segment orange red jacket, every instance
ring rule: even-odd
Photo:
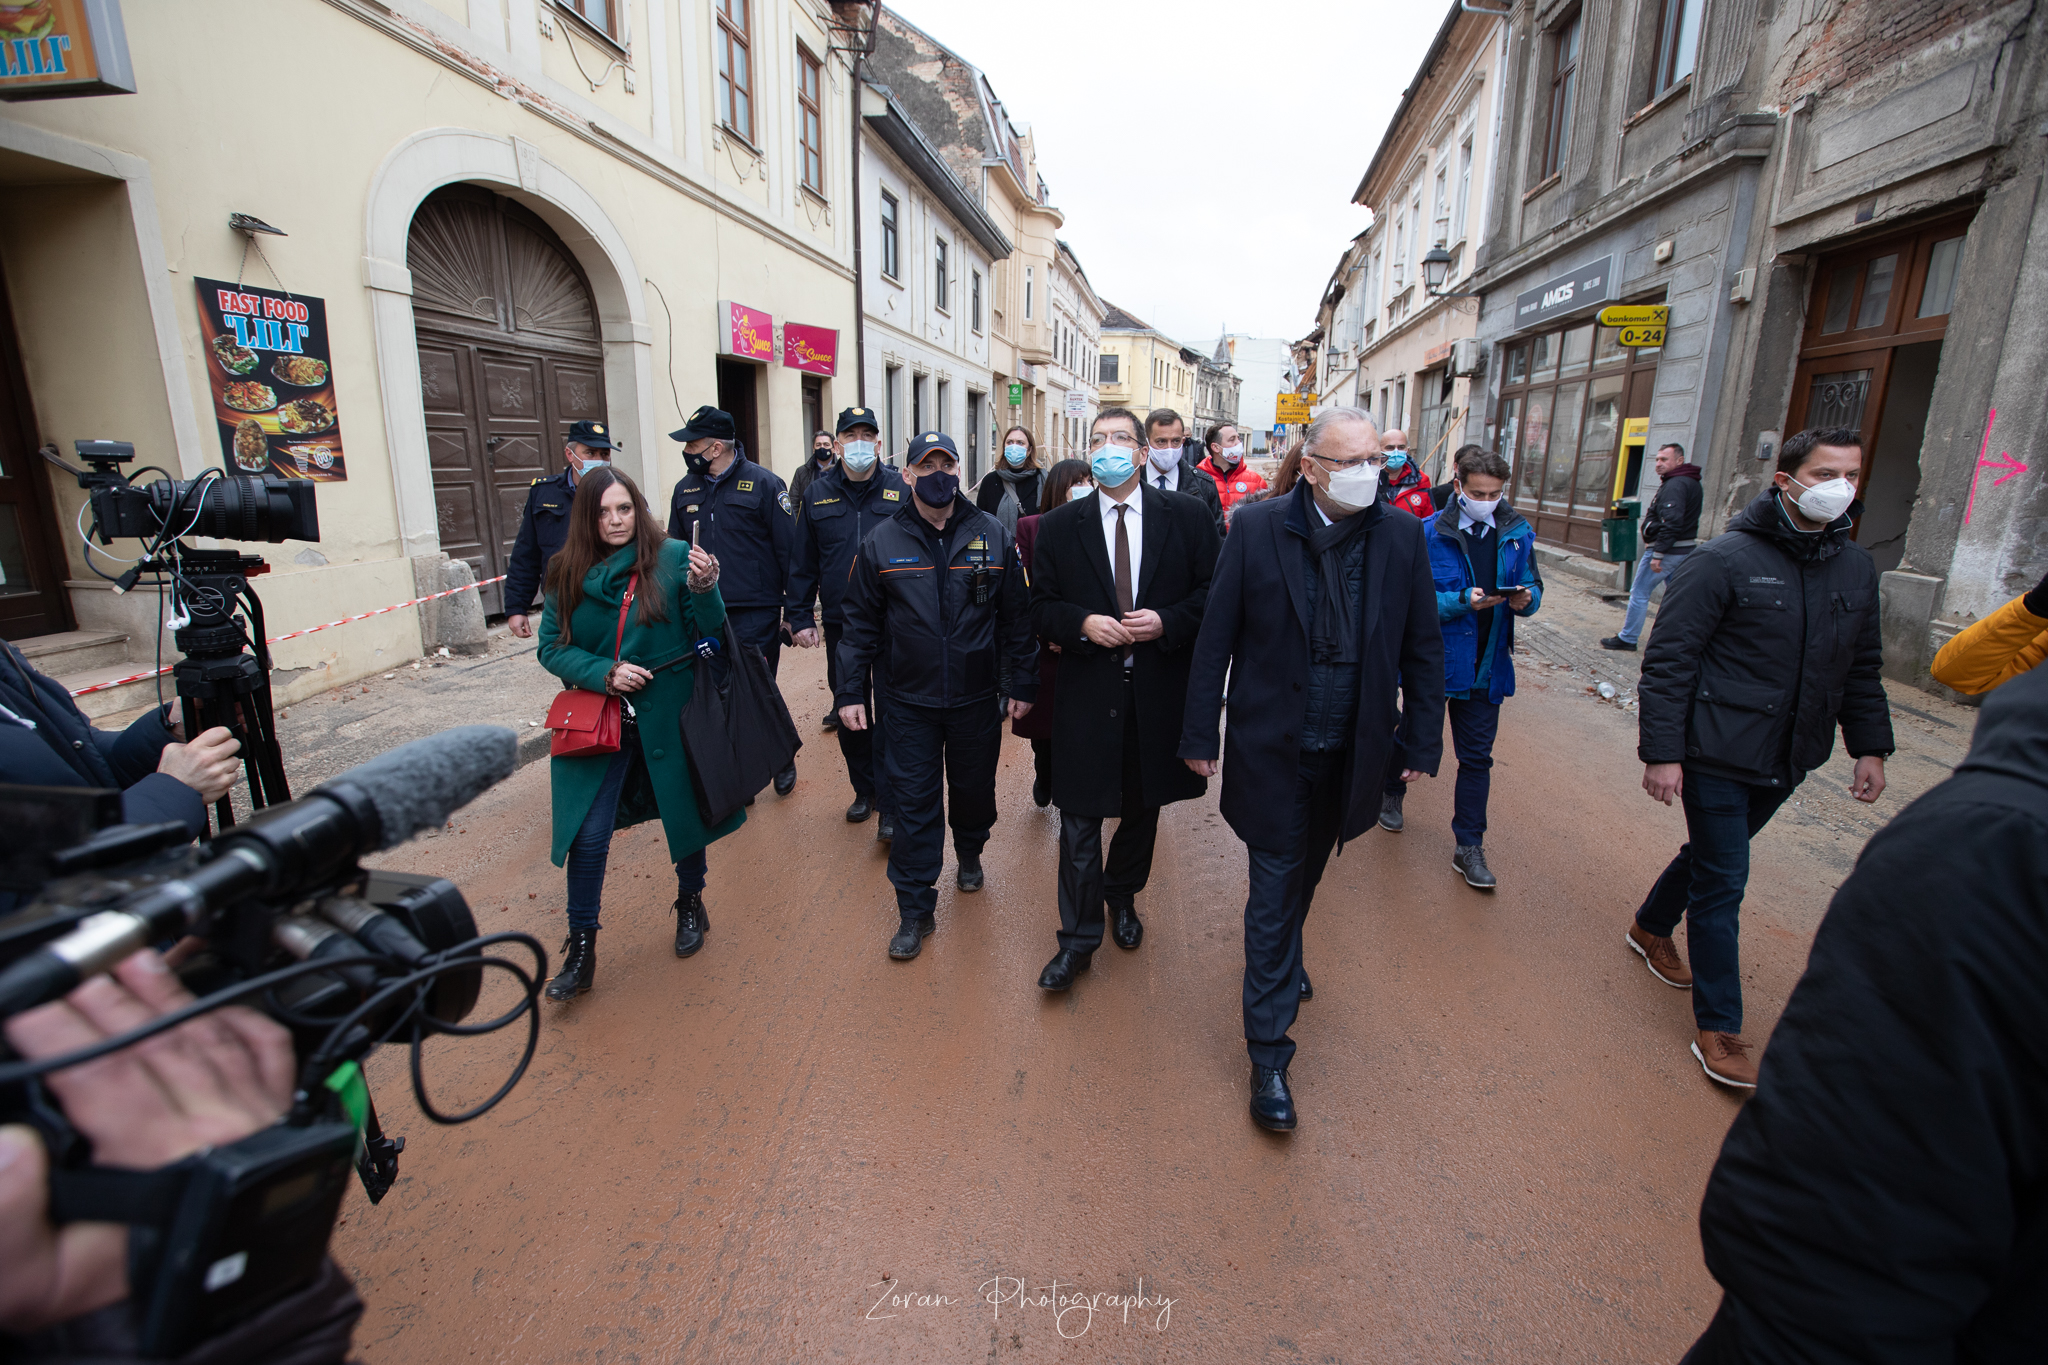
[[[1227,473],[1218,469],[1209,457],[1205,457],[1195,468],[1214,481],[1223,508],[1227,511],[1237,500],[1250,493],[1265,489],[1268,485],[1264,477],[1241,461],[1234,470]]]
[[[1429,477],[1416,465],[1412,457],[1403,470],[1404,475],[1412,474],[1414,482],[1389,482],[1390,495],[1389,502],[1425,521],[1438,510],[1433,503],[1428,491],[1431,486]]]

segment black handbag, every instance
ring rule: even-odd
[[[680,715],[680,730],[700,810],[708,827],[717,827],[746,804],[792,763],[803,742],[763,656],[753,649],[738,644],[728,621],[721,629],[723,686],[702,658],[696,659],[696,687]]]

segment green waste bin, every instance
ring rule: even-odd
[[[1608,516],[1602,521],[1602,545],[1604,557],[1610,562],[1634,565],[1640,552],[1638,543],[1640,499],[1622,499],[1611,503]]]

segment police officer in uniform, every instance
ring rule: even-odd
[[[579,421],[571,425],[564,449],[565,470],[558,474],[532,481],[507,570],[503,593],[508,629],[517,637],[530,638],[535,631],[530,616],[543,580],[546,565],[564,545],[576,482],[584,471],[609,466],[614,445],[603,422]]]
[[[1030,623],[1028,586],[1012,539],[1000,521],[960,496],[958,453],[950,437],[929,431],[912,439],[904,472],[913,492],[896,513],[866,534],[842,606],[844,620],[838,692],[842,733],[867,729],[870,671],[885,660],[880,676],[883,761],[897,825],[888,872],[897,894],[900,925],[887,948],[892,959],[913,959],[935,926],[936,884],[942,865],[942,775],[948,793],[960,891],[977,892],[985,883],[979,859],[996,816],[995,785],[1003,712],[995,706],[998,678],[1008,676],[1012,696],[1005,710],[1015,720],[1029,713],[1038,688],[1037,647]]]
[[[737,642],[762,652],[772,676],[778,669],[788,577],[796,557],[797,524],[793,504],[780,477],[740,452],[733,420],[729,413],[707,406],[695,410],[684,427],[669,434],[682,444],[688,471],[673,489],[669,536],[700,545],[718,561],[728,618]],[[797,777],[793,763],[773,778],[776,794],[787,796]]]
[[[800,501],[798,562],[790,580],[787,622],[796,644],[809,648],[821,642],[813,620],[814,605],[822,598],[829,684],[836,700],[841,678],[839,647],[844,628],[844,605],[850,570],[863,540],[877,525],[904,508],[911,494],[899,473],[879,463],[878,420],[873,410],[857,407],[842,411],[830,449],[836,461],[808,485]],[[862,702],[869,707],[870,728],[858,732],[836,726],[855,797],[845,814],[848,822],[861,823],[878,810],[882,816],[877,838],[893,838],[892,804],[887,800],[886,774],[875,752],[881,748],[871,687]]]

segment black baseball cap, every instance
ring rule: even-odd
[[[920,434],[912,440],[906,460],[906,464],[915,464],[934,448],[942,449],[951,455],[958,462],[959,453],[952,439],[945,432],[932,431]]]
[[[573,423],[567,434],[566,441],[581,444],[594,450],[610,450],[619,448],[610,440],[605,424],[586,420]]]
[[[736,440],[736,427],[730,413],[708,406],[701,406],[692,413],[683,427],[670,433],[671,439],[685,443],[703,439],[717,439],[730,442]]]
[[[878,416],[874,410],[863,407],[851,407],[840,412],[834,434],[843,434],[853,426],[866,426],[880,432],[880,426]]]

